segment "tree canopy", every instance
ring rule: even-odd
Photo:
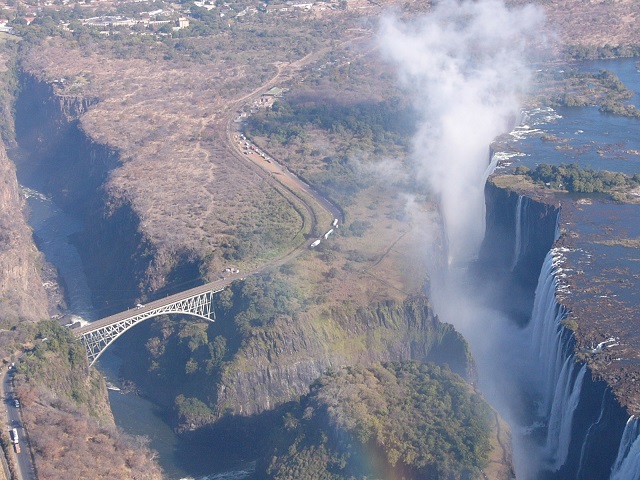
[[[640,185],[640,173],[631,177],[619,172],[612,172],[603,170],[599,171],[574,164],[553,165],[542,163],[532,170],[520,165],[514,172],[518,175],[525,175],[537,183],[553,188],[561,188],[570,192],[585,193],[609,193],[630,188],[634,188]]]
[[[311,386],[310,393],[283,416],[281,431],[277,432],[275,446],[266,470],[269,478],[281,480],[292,479],[330,479],[401,478],[462,479],[480,478],[490,450],[491,409],[458,375],[443,367],[415,362],[385,364],[367,368],[358,366],[344,368],[327,373]]]

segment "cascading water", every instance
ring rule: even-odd
[[[547,431],[542,450],[546,468],[551,471],[558,471],[566,462],[572,437],[572,428],[575,412],[580,401],[582,387],[588,366],[576,363],[572,351],[571,333],[561,324],[566,315],[566,310],[557,302],[556,291],[558,287],[557,274],[562,271],[561,265],[563,258],[561,249],[552,249],[547,255],[543,264],[536,289],[531,321],[527,329],[530,336],[532,348],[532,360],[538,367],[540,378],[540,402],[538,414],[542,419],[546,419]]]
[[[514,252],[510,270],[513,271],[516,267],[521,256],[525,253],[528,242],[528,222],[527,213],[529,202],[529,198],[519,194],[516,206],[515,233],[515,241]]]
[[[596,421],[592,423],[589,427],[586,432],[585,439],[587,440],[591,438],[592,432],[597,426],[601,424],[604,415],[607,402],[607,397],[612,393],[607,387],[603,391],[601,403],[599,413]],[[585,464],[586,456],[587,445],[587,441],[585,441],[582,446],[580,456],[579,465],[576,477],[577,479],[583,478],[582,471]]]
[[[636,480],[640,478],[640,419],[635,416],[631,416],[627,422],[621,440],[617,457],[612,468],[610,480]]]
[[[530,340],[532,361],[538,366],[540,403],[537,416],[547,425],[541,449],[543,469],[549,472],[562,472],[559,478],[590,478],[587,471],[582,468],[589,461],[585,456],[588,442],[593,442],[592,433],[600,429],[610,391],[604,390],[599,410],[593,412],[589,418],[582,418],[582,433],[575,438],[575,418],[584,393],[583,388],[587,382],[587,365],[576,362],[573,353],[573,334],[562,323],[568,311],[557,302],[557,293],[563,289],[558,280],[561,275],[565,249],[554,248],[547,255],[543,264],[536,289],[531,321],[525,332]],[[628,421],[621,439],[616,460],[611,468],[610,480],[640,480],[640,419],[632,416]],[[573,441],[581,442],[580,453],[569,459]],[[570,474],[566,468],[577,468]]]
[[[555,391],[565,359],[563,353],[563,338],[564,328],[561,323],[566,314],[565,309],[556,302],[556,278],[554,274],[559,258],[555,258],[552,250],[547,254],[540,273],[535,295],[531,321],[529,325],[531,343],[533,350],[532,354],[534,363],[538,366],[540,371],[542,400],[539,413],[543,417],[550,413]]]
[[[553,471],[559,470],[564,464],[567,458],[571,437],[574,414],[580,400],[580,395],[584,378],[587,370],[586,363],[581,366],[576,376],[574,373],[579,366],[574,360],[574,356],[568,356],[565,361],[555,389],[552,406],[549,416],[545,446],[545,456],[549,461],[549,468]]]

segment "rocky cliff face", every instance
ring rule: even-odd
[[[447,363],[453,371],[468,379],[473,376],[473,364],[464,339],[450,325],[441,323],[434,317],[426,299],[413,299],[402,304],[388,303],[360,309],[356,312],[334,312],[322,319],[307,316],[296,320],[282,318],[271,327],[253,332],[243,342],[233,361],[222,370],[215,409],[219,413],[238,413],[248,415],[267,410],[306,393],[310,384],[330,368],[348,365],[370,365],[377,362],[409,360],[432,361],[442,364]]]
[[[537,278],[545,256],[553,244],[559,211],[557,203],[550,199],[534,198],[529,195],[498,186],[490,180],[485,186],[486,218],[486,231],[476,267],[484,275],[488,275],[495,286],[492,290],[500,296],[493,301],[503,306],[512,318],[521,325],[525,325],[530,317]]]
[[[127,192],[108,182],[110,173],[121,164],[118,153],[106,145],[97,144],[84,132],[79,119],[97,100],[57,95],[55,87],[24,72],[22,94],[18,100],[16,125],[19,142],[28,149],[28,165],[42,182],[43,189],[65,208],[73,210],[85,220],[85,230],[76,240],[84,260],[96,307],[105,308],[108,300],[113,300],[112,285],[117,284],[119,291],[129,292],[131,300],[160,287],[173,275],[173,280],[198,277],[201,260],[188,251],[159,249],[146,235],[139,216]],[[230,409],[247,414],[262,411],[306,392],[307,386],[330,366],[364,362],[428,358],[449,363],[453,370],[469,378],[472,369],[464,341],[451,327],[440,324],[432,315],[427,305],[380,305],[357,312],[334,312],[325,319],[307,319],[289,324],[280,317],[271,328],[260,330],[244,339],[235,359],[224,369],[213,409],[220,412]],[[69,174],[53,174],[61,170]]]
[[[87,278],[94,294],[94,305],[108,314],[143,297],[142,292],[161,286],[168,269],[180,262],[175,258],[161,259],[162,266],[157,265],[156,251],[141,232],[139,216],[134,210],[126,193],[107,186],[109,173],[120,164],[119,153],[108,145],[96,143],[83,130],[79,119],[92,105],[99,103],[97,99],[57,94],[54,86],[38,79],[32,75],[25,73],[21,76],[22,92],[16,103],[16,129],[18,141],[25,157],[22,161],[21,168],[34,184],[44,193],[51,196],[58,205],[80,217],[85,225],[85,230],[74,238],[88,274]],[[122,296],[120,304],[113,307],[113,293],[109,293],[113,284],[118,284]]]
[[[623,433],[629,414],[614,393],[616,386],[607,384],[592,367],[590,357],[579,343],[591,324],[599,320],[583,316],[588,309],[574,309],[572,297],[582,298],[582,293],[568,288],[573,275],[581,278],[585,273],[573,273],[579,265],[568,265],[566,257],[574,247],[567,239],[578,235],[574,232],[559,229],[559,225],[569,225],[573,206],[560,208],[560,202],[569,203],[576,200],[548,191],[534,191],[530,188],[516,190],[493,179],[487,186],[487,233],[480,262],[485,271],[498,278],[505,277],[504,289],[509,294],[496,299],[523,327],[522,332],[534,352],[530,361],[535,372],[542,380],[538,394],[540,406],[537,413],[542,428],[540,444],[540,470],[535,478],[566,479],[609,478],[616,458],[623,459],[630,452],[621,450]],[[596,304],[600,303],[589,289],[584,300]],[[521,316],[513,316],[514,310]]]
[[[329,369],[353,365],[368,366],[379,362],[408,360],[429,361],[445,365],[468,380],[475,379],[475,369],[465,339],[449,325],[441,323],[433,314],[426,298],[420,297],[407,300],[403,303],[385,302],[365,308],[327,311],[320,315],[309,313],[277,314],[260,325],[254,325],[247,329],[238,326],[238,321],[256,306],[260,307],[264,317],[270,308],[264,298],[257,300],[243,296],[241,287],[233,286],[233,307],[227,311],[218,303],[216,324],[198,324],[191,320],[183,322],[159,322],[142,326],[143,334],[121,339],[135,359],[127,364],[126,371],[145,391],[168,407],[176,407],[178,429],[191,429],[206,425],[226,415],[252,415],[268,411],[307,393],[310,385]],[[181,396],[188,400],[175,400]]]
[[[0,144],[0,304],[0,317],[4,320],[22,319],[31,321],[49,318],[47,303],[47,298],[40,275],[43,261],[34,244],[30,228],[27,226],[23,213],[24,201],[20,194],[14,166],[8,158],[3,145]]]

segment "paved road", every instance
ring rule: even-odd
[[[19,442],[21,450],[20,454],[15,455],[18,467],[18,480],[37,480],[34,468],[31,459],[28,441],[21,418],[21,413],[20,408],[16,406],[16,398],[14,394],[12,377],[13,372],[9,371],[2,374],[2,397],[6,413],[5,424],[5,428],[9,430],[16,428],[18,432]]]

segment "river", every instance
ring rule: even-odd
[[[640,120],[631,118],[601,113],[596,105],[586,107],[566,107],[534,109],[525,112],[523,124],[512,132],[511,148],[519,153],[511,159],[514,167],[520,164],[533,168],[539,163],[548,163],[557,165],[575,163],[587,168],[620,172],[632,175],[640,171]],[[613,72],[634,94],[629,102],[640,108],[640,75],[634,59],[614,59],[584,62],[572,66],[577,70],[596,73],[603,69]]]

